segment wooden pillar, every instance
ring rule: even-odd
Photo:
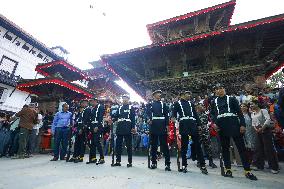
[[[172,68],[170,62],[171,62],[168,56],[169,55],[167,55],[163,53],[164,55],[165,65],[166,63],[167,76],[170,76],[168,77],[172,76],[173,72],[172,74]]]
[[[200,31],[198,29],[198,17],[196,17],[198,16],[194,17],[194,33],[199,33]]]
[[[206,31],[210,31],[211,30],[210,27],[210,21],[211,15],[209,12],[206,16],[206,21],[205,28],[206,26]]]
[[[230,67],[230,63],[229,58],[231,51],[231,39],[230,37],[226,37],[225,39],[226,43],[224,46],[224,63],[223,67],[224,69],[228,69]]]
[[[221,26],[221,23],[226,13],[226,10],[224,10],[219,18],[216,22],[214,26],[214,27],[213,31],[214,30],[221,28],[222,24]]]
[[[147,59],[143,54],[140,59],[141,62],[143,66],[144,70],[144,77],[146,80],[150,80],[150,77],[152,77],[151,74],[151,72],[149,68],[146,64],[147,64]]]
[[[180,49],[180,53],[182,65],[182,71],[184,72],[188,72],[187,59],[187,53],[185,47],[186,46],[181,45]]]
[[[262,48],[263,40],[264,32],[262,32],[258,34],[257,37],[255,45],[254,56],[253,55],[254,62],[253,61],[250,63],[254,63],[257,62],[257,61],[259,57],[260,52]]]

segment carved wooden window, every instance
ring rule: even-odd
[[[2,70],[8,72],[10,74],[14,74],[16,69],[18,65],[18,62],[4,55],[3,55],[0,62],[0,70]]]
[[[43,55],[40,53],[36,56],[41,59],[43,58]]]
[[[25,43],[22,47],[24,49],[28,51],[30,50],[29,45],[28,47]]]

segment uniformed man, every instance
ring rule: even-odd
[[[185,91],[181,92],[180,100],[178,101],[174,104],[173,113],[174,120],[178,118],[179,122],[179,132],[181,136],[181,149],[182,163],[182,167],[181,171],[185,173],[187,172],[187,160],[186,156],[188,148],[189,139],[189,135],[191,136],[195,150],[196,149],[198,160],[200,163],[200,169],[203,174],[208,174],[207,170],[205,166],[205,161],[203,155],[203,153],[201,147],[199,135],[198,131],[201,124],[199,117],[197,115],[194,103],[193,104],[190,100],[191,92],[189,91]]]
[[[99,104],[97,98],[94,98],[90,100],[89,101],[91,111],[90,120],[90,127],[88,128],[91,134],[90,145],[90,149],[89,162],[86,163],[89,164],[94,163],[101,164],[105,163],[104,158],[101,142],[101,137],[103,129],[102,122],[103,122],[104,110],[103,105]],[[97,148],[100,155],[100,158],[98,162],[97,163],[96,154],[96,150]]]
[[[135,133],[135,112],[134,108],[130,105],[129,101],[130,99],[129,95],[126,94],[122,96],[123,103],[119,106],[118,110],[114,113],[114,120],[117,121],[116,136],[117,134],[116,143],[116,163],[112,165],[115,166],[121,166],[121,162],[122,146],[123,140],[124,138],[127,149],[128,157],[128,162],[127,167],[132,167],[132,133]]]
[[[151,153],[151,160],[152,164],[150,165],[150,169],[156,169],[157,167],[157,157],[158,141],[159,139],[161,149],[165,157],[165,170],[167,171],[171,171],[170,164],[170,159],[169,148],[167,142],[168,131],[167,130],[169,123],[169,107],[162,101],[161,100],[162,91],[161,90],[157,90],[152,93],[153,97],[153,102],[149,103],[146,108],[146,111],[147,121],[150,127],[149,130],[150,137]]]
[[[225,88],[220,84],[215,85],[215,93],[217,97],[212,101],[211,108],[211,115],[213,120],[215,124],[215,129],[219,130],[220,142],[221,140],[222,153],[224,161],[225,168],[225,172],[224,177],[232,177],[231,165],[229,148],[230,146],[230,138],[232,137],[236,145],[242,161],[243,166],[245,171],[245,175],[248,179],[253,180],[257,180],[256,176],[251,173],[250,165],[247,158],[245,154],[245,146],[243,136],[245,132],[245,121],[238,102],[236,98],[226,95]]]
[[[88,107],[88,100],[81,100],[80,102],[80,106],[79,111],[75,117],[75,122],[76,132],[74,148],[74,152],[73,157],[68,161],[74,161],[74,163],[83,162],[84,155],[85,153],[86,142],[87,132],[88,134],[87,128],[89,124],[90,110]]]

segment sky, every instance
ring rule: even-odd
[[[212,6],[229,1],[230,0],[0,0],[0,13],[2,14],[49,47],[60,45],[70,52],[68,60],[72,63],[82,69],[92,68],[88,63],[99,59],[100,55],[113,53],[151,44],[145,25]],[[284,0],[237,0],[236,8],[232,20],[231,25],[284,13]]]

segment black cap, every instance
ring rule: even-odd
[[[224,88],[224,85],[220,84],[222,83],[217,83],[214,87],[213,89],[215,90],[219,88]]]
[[[87,99],[83,99],[79,101],[81,102],[80,103],[84,102],[88,102],[88,100]]]
[[[152,95],[156,95],[154,94],[158,93],[162,94],[162,90],[156,90],[152,92]]]
[[[284,72],[284,67],[282,70],[283,74]]]
[[[192,92],[187,90],[183,91],[182,92],[181,90],[180,95],[184,95],[187,94],[192,95]]]
[[[130,96],[128,94],[124,94],[123,93],[122,98],[126,98],[130,99]]]
[[[96,97],[94,97],[89,100],[99,101],[98,100],[98,98]]]

